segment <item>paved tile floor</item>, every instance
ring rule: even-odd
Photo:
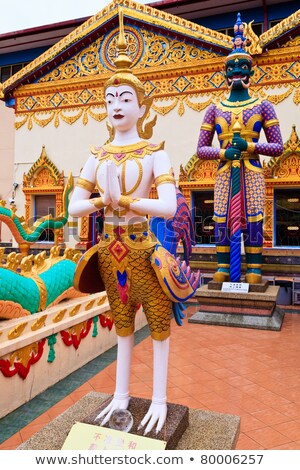
[[[217,412],[241,416],[241,430],[236,449],[300,449],[300,315],[295,313],[286,313],[281,332],[275,332],[251,329],[204,325],[188,323],[188,319],[197,309],[189,305],[182,328],[172,323],[172,327],[168,389],[168,401],[185,405],[191,408],[210,410]],[[87,393],[93,391],[112,393],[114,389],[115,371],[116,366],[114,354],[108,353],[112,356],[107,366],[98,372],[86,374],[78,372],[76,376],[80,385],[61,400],[61,394],[57,393],[56,404],[52,405],[29,423],[17,431],[0,445],[0,449],[14,449]],[[152,374],[152,351],[151,340],[147,334],[134,348],[130,388],[131,394],[140,397],[151,398]],[[17,410],[5,418],[6,422],[17,420],[22,414]]]

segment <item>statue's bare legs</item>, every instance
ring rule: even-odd
[[[129,381],[132,352],[134,341],[134,333],[129,336],[124,337],[118,336],[117,360],[116,383],[116,387],[113,399],[110,403],[96,418],[96,420],[104,418],[101,422],[101,426],[105,424],[109,421],[112,412],[118,409],[127,409],[130,401],[129,392]]]
[[[169,337],[166,340],[160,341],[153,339],[153,391],[152,402],[147,413],[143,419],[139,427],[140,428],[147,424],[144,434],[145,435],[150,432],[156,424],[156,433],[158,433],[162,428],[165,422],[167,413],[167,399],[166,395],[167,379],[168,366],[169,344]]]
[[[166,420],[167,410],[166,388],[167,384],[168,356],[169,352],[169,338],[163,341],[153,340],[153,391],[152,402],[147,413],[140,424],[139,429],[146,426],[144,435],[148,434],[156,424],[156,433],[160,432]],[[127,409],[130,401],[129,392],[129,381],[132,352],[134,341],[134,334],[126,337],[118,337],[117,369],[116,378],[116,387],[113,399],[109,404],[96,418],[96,420],[102,420],[100,424],[103,425],[108,422],[113,411],[120,409]]]

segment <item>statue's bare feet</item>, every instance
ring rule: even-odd
[[[148,434],[156,424],[156,435],[160,432],[165,422],[167,414],[167,406],[166,402],[162,403],[156,403],[152,401],[152,402],[147,413],[141,422],[139,429],[146,426],[144,433],[144,435]]]
[[[102,425],[106,424],[109,420],[111,416],[111,415],[114,411],[119,409],[126,410],[128,407],[130,399],[129,395],[127,394],[126,396],[122,397],[123,398],[119,397],[114,396],[114,397],[107,407],[106,407],[97,415],[95,419],[96,421],[100,420],[104,418],[100,423],[100,425]]]

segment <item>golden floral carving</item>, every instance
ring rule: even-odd
[[[187,182],[188,180],[188,176],[186,171],[182,164],[180,165],[179,182],[179,183],[183,182]]]
[[[200,181],[215,180],[218,166],[218,161],[216,160],[200,160],[199,158],[199,163],[191,174],[190,176],[190,180],[195,181]]]
[[[125,25],[124,31],[125,39],[127,46],[127,53],[131,59],[132,63],[135,67],[140,60],[143,53],[143,48],[144,44],[143,33],[135,28]],[[114,30],[107,35],[103,42],[102,49],[106,53],[103,56],[103,60],[107,68],[114,71],[115,69],[114,60],[117,55],[117,45],[119,33],[119,28],[115,28]]]
[[[293,125],[291,134],[289,139],[284,145],[284,151],[280,157],[276,158],[272,158],[267,165],[264,165],[264,173],[266,178],[283,178],[288,179],[295,182],[299,180],[300,172],[300,141],[296,131],[296,127],[297,126]]]
[[[31,325],[31,330],[34,331],[35,331],[45,326],[45,320],[47,319],[47,315],[43,315]]]
[[[281,178],[292,179],[299,178],[300,176],[300,159],[298,155],[292,154],[280,162],[280,166],[276,167],[273,174],[275,178]]]
[[[24,322],[26,323],[21,323],[17,325],[11,330],[9,331],[8,335],[8,339],[10,340],[18,338],[23,332],[25,329],[28,323],[29,322]]]
[[[156,34],[148,30],[142,29],[141,32],[146,43],[145,53],[138,65],[139,67],[160,66],[175,64],[181,64],[186,62],[190,63],[195,60],[199,60],[215,58],[219,57],[219,55],[199,48],[192,45],[190,45],[178,40],[171,39],[165,36]]]
[[[69,315],[70,317],[74,316],[79,312],[81,305],[82,304],[79,304],[77,305],[70,310]]]
[[[27,367],[29,363],[33,353],[34,353],[35,356],[38,352],[38,342],[35,342],[18,350],[11,354],[10,359],[10,363],[12,367],[16,361],[20,363],[25,367]]]
[[[158,79],[146,81],[145,86],[148,94],[154,94],[154,101],[151,107],[155,112],[164,116],[177,107],[179,116],[184,116],[184,104],[197,112],[201,111],[211,104],[214,99],[223,99],[228,93],[224,84],[219,88],[209,82],[215,73],[211,72],[207,74],[196,74],[188,73],[179,82],[177,77],[171,78],[162,76]],[[53,122],[55,127],[59,127],[61,120],[70,126],[80,119],[85,126],[91,118],[99,122],[105,119],[107,115],[104,106],[103,97],[93,89],[93,98],[88,105],[84,105],[71,97],[72,91],[67,92],[69,105],[68,110],[58,108],[53,110],[53,104],[49,104],[52,108],[39,111],[38,107],[28,113],[17,100],[17,107],[15,127],[18,131],[25,124],[30,131],[33,127],[33,122],[42,128]],[[300,71],[294,61],[284,64],[269,65],[262,68],[264,74],[263,78],[256,74],[257,83],[252,84],[252,94],[269,100],[276,105],[283,101],[294,92],[294,101],[297,106],[300,101],[299,89],[300,83],[295,78]],[[283,93],[268,93],[268,89],[283,88]],[[209,95],[203,102],[203,94]],[[35,94],[35,99],[39,102],[39,96]],[[184,86],[186,82],[186,90],[182,91]],[[95,110],[100,107],[100,112]]]
[[[100,298],[97,304],[98,306],[102,305],[106,302],[107,298],[107,295],[104,295],[104,296]]]
[[[267,94],[264,92],[262,92],[260,93],[261,97],[271,102],[276,105],[284,100],[289,96],[290,96],[293,91],[293,87],[290,85],[287,91],[281,94]]]
[[[91,75],[95,75],[107,72],[105,68],[101,63],[100,59],[99,54],[100,47],[103,40],[103,36],[101,36],[93,43],[89,46],[85,48],[71,59],[62,64],[57,67],[52,71],[39,80],[39,82],[55,81],[69,79],[76,77],[81,77]]]
[[[187,95],[184,100],[188,107],[198,112],[200,112],[211,104],[213,100],[213,99],[211,96],[207,101],[203,102],[192,102]]]
[[[54,322],[52,323],[57,323],[61,321],[62,320],[64,316],[67,311],[67,309],[64,309],[62,310],[54,316],[52,321]]]
[[[244,23],[245,27],[244,35],[250,43],[251,44],[247,47],[247,51],[250,55],[261,54],[262,50],[262,49],[259,42],[259,38],[254,32],[252,28],[252,25],[253,21],[252,21],[248,24]]]
[[[89,108],[85,109],[81,108],[79,110],[74,109],[72,114],[67,115],[64,110],[58,110],[51,112],[49,117],[45,119],[39,117],[39,113],[32,112],[25,115],[21,113],[18,114],[18,118],[21,117],[21,121],[16,121],[15,126],[16,130],[20,129],[24,125],[27,123],[28,130],[32,130],[33,126],[32,120],[41,127],[44,127],[53,121],[56,128],[59,127],[61,120],[69,125],[73,124],[81,118],[84,125],[88,124],[88,116],[99,122],[106,118],[107,114],[106,112],[102,112],[98,113]]]
[[[85,306],[85,310],[89,310],[94,304],[95,303],[95,299],[93,299],[88,302],[87,303]]]
[[[297,134],[295,125],[293,125],[292,128],[292,132],[289,139],[285,144],[284,147],[285,151],[289,149],[293,151],[291,152],[297,152],[300,156],[300,140]]]
[[[168,114],[168,113],[176,107],[178,103],[178,99],[174,99],[170,105],[166,106],[161,106],[154,104],[152,104],[152,109],[159,114],[164,115]]]
[[[59,185],[63,179],[63,173],[60,173],[56,166],[54,164],[48,157],[44,145],[40,156],[32,166],[26,175],[24,173],[23,180],[23,187],[34,186],[34,180],[37,181],[39,180],[38,176],[41,170],[47,170],[47,177],[50,178],[51,184]],[[47,180],[45,184],[48,185],[49,179]]]
[[[293,38],[281,46],[282,48],[291,47],[296,47],[300,45],[300,36],[296,36],[298,37]]]
[[[296,105],[299,105],[300,101],[300,91],[298,90],[296,90],[294,94],[293,100]]]

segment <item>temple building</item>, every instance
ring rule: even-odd
[[[27,60],[22,55],[25,64],[11,76],[2,76],[2,100],[14,115],[14,134],[12,176],[11,184],[17,181],[19,188],[13,193],[18,215],[23,215],[29,226],[38,218],[46,215],[59,216],[62,209],[62,196],[68,176],[71,171],[75,181],[90,153],[90,145],[99,146],[109,138],[102,86],[113,72],[118,32],[118,8],[122,4],[128,50],[134,64],[135,73],[145,85],[148,96],[154,97],[150,115],[158,115],[152,141],[156,143],[163,141],[172,161],[177,182],[188,202],[193,214],[197,242],[193,252],[193,263],[209,271],[214,271],[213,194],[217,161],[200,161],[195,155],[200,126],[206,109],[215,100],[220,100],[228,95],[224,74],[224,60],[232,48],[232,29],[239,6],[238,1],[226,14],[213,9],[221,2],[199,2],[198,11],[194,2],[175,2],[167,1],[144,5],[128,0],[114,0],[92,17],[70,26],[70,31],[57,42],[52,38],[52,45],[46,44]],[[246,24],[246,35],[251,41],[248,50],[254,60],[253,64],[254,74],[250,91],[252,95],[270,100],[275,106],[285,146],[283,154],[277,159],[264,158],[264,169],[267,187],[267,199],[264,249],[265,275],[282,274],[289,265],[289,273],[295,274],[300,271],[300,134],[299,110],[300,96],[300,13],[298,1],[278,2],[272,3],[272,15],[268,17],[265,11],[255,6],[258,2],[248,1],[250,10],[241,11],[242,19]],[[86,249],[96,242],[101,226],[101,213],[96,213],[88,217],[71,220],[57,236],[49,231],[41,235],[38,243],[57,241],[62,244]]]

